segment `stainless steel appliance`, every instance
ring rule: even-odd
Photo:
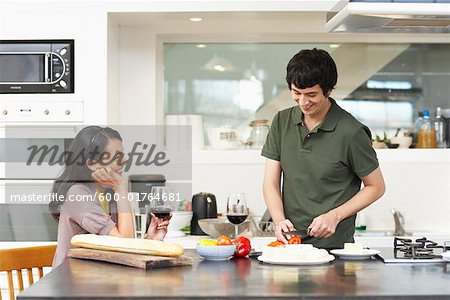
[[[208,235],[199,227],[198,220],[202,219],[217,218],[217,205],[215,195],[208,193],[203,192],[193,195],[192,202],[192,206],[193,216],[191,220],[191,235]]]
[[[0,93],[74,93],[74,40],[0,40]]]
[[[394,248],[388,248],[380,249],[381,253],[377,255],[384,263],[446,263],[446,262],[441,255],[444,251],[444,246],[436,243],[424,237],[415,240],[404,238],[394,237]]]
[[[145,207],[145,205],[149,204],[149,195],[151,192],[152,187],[157,186],[165,186],[166,179],[164,175],[158,174],[138,174],[134,175],[129,175],[129,191],[132,192],[139,193],[139,207]]]
[[[150,196],[152,189],[152,187],[157,186],[165,186],[166,179],[164,175],[158,174],[139,174],[135,175],[129,175],[129,191],[131,192],[138,193],[139,203],[138,205],[139,209],[145,209],[146,205],[150,204]],[[145,225],[144,235],[147,231],[149,226],[152,219],[148,216],[146,216],[145,221],[146,227]]]

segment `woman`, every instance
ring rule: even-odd
[[[127,182],[122,179],[123,168],[126,163],[121,135],[116,131],[107,127],[90,126],[81,130],[72,142],[65,158],[65,166],[61,175],[55,180],[52,190],[54,197],[49,205],[53,216],[58,222],[58,243],[52,267],[56,267],[64,261],[71,246],[70,240],[74,235],[87,233],[130,238],[134,237],[133,216],[127,194]],[[151,218],[151,224],[147,232],[146,238],[162,240],[167,232],[168,220],[157,219],[152,213]]]

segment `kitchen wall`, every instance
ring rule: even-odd
[[[377,150],[377,154],[386,184],[386,193],[382,198],[364,210],[367,218],[367,224],[368,230],[394,230],[394,221],[390,212],[391,208],[395,208],[403,214],[407,231],[424,232],[428,231],[450,233],[450,156],[448,150],[442,149],[427,150],[423,149],[387,149],[385,150]],[[226,208],[226,201],[228,193],[234,191],[245,191],[249,207],[258,220],[265,210],[265,206],[262,194],[262,185],[265,159],[261,157],[259,151],[240,150],[242,151],[202,151],[194,152],[193,159],[193,192],[207,191],[216,194],[218,205],[218,210],[224,212]]]
[[[0,95],[0,101],[84,101],[84,124],[162,124],[162,106],[163,42],[293,42],[378,42],[415,43],[450,42],[448,35],[402,34],[331,34],[322,32],[326,14],[338,1],[216,1],[98,1],[8,1],[0,0],[0,39],[63,39],[72,38],[76,40],[75,56],[75,93],[70,95]],[[394,152],[378,152],[389,190],[381,200],[368,210],[369,228],[391,228],[393,223],[387,209],[395,207],[404,213],[407,228],[422,230],[450,230],[450,178],[450,164],[448,152]],[[223,211],[226,194],[232,190],[246,191],[253,211],[260,216],[264,210],[261,195],[263,161],[256,152],[221,152],[208,151],[194,154],[193,192],[205,190],[215,193],[219,199],[219,206]],[[205,20],[204,24],[195,24],[186,20],[194,13],[204,12]]]
[[[106,89],[107,43],[107,16],[104,10],[97,6],[86,3],[77,4],[73,2],[61,1],[50,2],[38,1],[0,1],[0,40],[15,39],[75,39],[75,94],[40,94],[12,95],[0,94],[0,100],[9,101],[45,101],[49,102],[74,101],[84,101],[84,118],[91,124],[106,124],[107,106]]]

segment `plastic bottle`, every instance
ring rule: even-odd
[[[441,108],[437,106],[436,111],[436,119],[434,125],[435,125],[436,137],[436,144],[437,148],[446,148],[445,131],[445,123],[442,117],[441,112]]]
[[[418,148],[436,148],[436,132],[434,127],[431,122],[428,109],[425,109],[423,115],[424,120],[419,131]]]
[[[414,124],[413,135],[413,140],[412,145],[413,143],[414,147],[418,147],[418,141],[419,133],[421,126],[423,122],[423,112],[421,111],[418,112],[418,117],[415,122]]]
[[[355,226],[355,230],[360,231],[365,231],[367,228],[367,220],[366,216],[364,212],[358,212],[356,216]]]

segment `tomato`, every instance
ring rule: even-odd
[[[251,250],[251,246],[250,241],[249,239],[243,236],[239,236],[233,240],[233,242],[236,246],[236,252],[234,253],[234,257],[245,257],[249,254]]]
[[[217,245],[231,245],[233,244],[231,239],[229,237],[225,236],[221,236],[221,238],[220,236],[217,242]]]
[[[293,236],[288,240],[288,244],[301,244],[301,240],[300,236]]]
[[[284,243],[280,241],[276,240],[276,241],[270,243],[266,246],[275,247],[279,247],[284,246]]]

